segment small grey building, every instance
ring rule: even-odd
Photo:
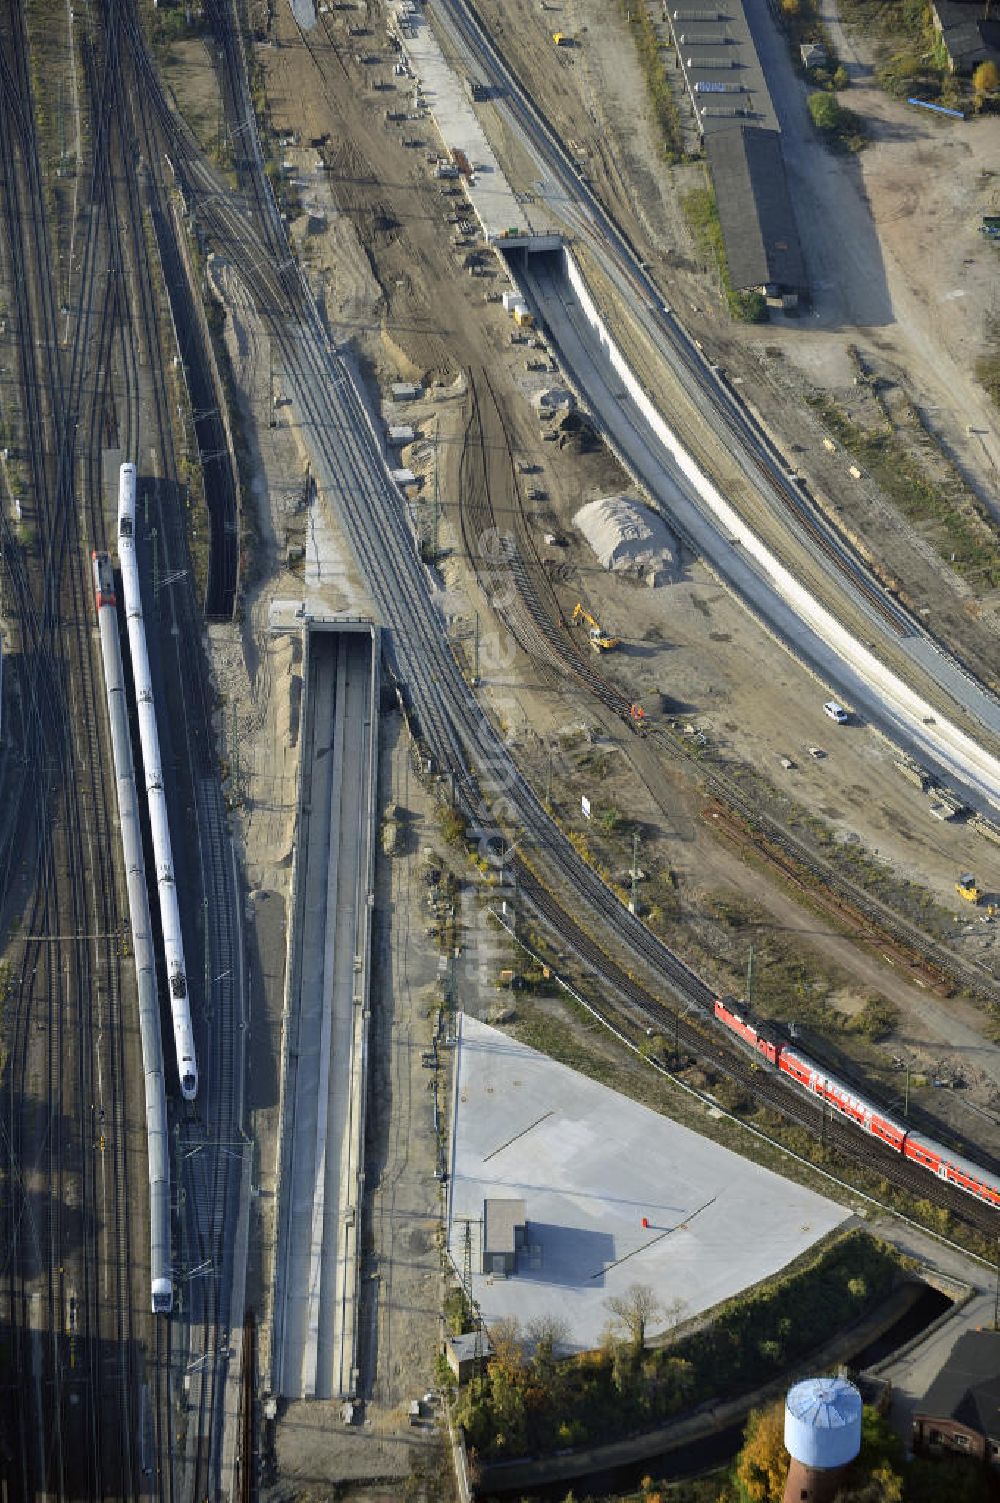
[[[477,1356],[477,1332],[468,1332],[458,1336],[450,1336],[445,1339],[445,1355],[449,1368],[461,1386],[476,1375],[477,1360],[484,1368],[493,1354],[487,1333],[483,1331],[478,1338],[479,1351]]]
[[[517,1252],[524,1246],[526,1220],[524,1199],[485,1199],[484,1204],[482,1254],[482,1273],[505,1278],[516,1273]]]

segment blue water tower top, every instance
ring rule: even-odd
[[[828,1469],[844,1466],[858,1455],[861,1441],[862,1399],[854,1385],[841,1377],[807,1379],[789,1390],[786,1401],[784,1438],[786,1448],[793,1457],[809,1467]]]

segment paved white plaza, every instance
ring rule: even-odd
[[[605,1301],[637,1282],[651,1285],[665,1305],[680,1298],[686,1319],[782,1268],[850,1215],[845,1208],[790,1182],[515,1041],[499,1031],[465,1015],[461,1020],[456,1073],[449,1209],[449,1246],[457,1268],[462,1269],[467,1218],[471,1228],[474,1292],[487,1322],[513,1315],[524,1323],[554,1313],[566,1321],[573,1349],[596,1347],[610,1316]],[[485,1198],[525,1199],[526,1243],[512,1278],[481,1275],[481,1221]]]

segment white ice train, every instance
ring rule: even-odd
[[[143,769],[151,829],[176,1055],[182,1093],[186,1100],[194,1100],[199,1085],[177,893],[160,756],[156,716],[142,609],[135,541],[136,465],[126,462],[120,469],[118,524],[118,546],[139,727]]]
[[[169,1147],[160,1018],[146,878],[118,628],[113,570],[107,553],[92,553],[95,594],[112,744],[120,834],[125,864],[133,953],[137,981],[138,1009],[145,1089],[150,1218],[150,1271],[152,1312],[169,1315],[173,1304],[171,1260]]]

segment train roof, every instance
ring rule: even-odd
[[[806,1066],[814,1070],[827,1082],[845,1095],[877,1114],[880,1119],[897,1128],[900,1133],[905,1135],[909,1130],[907,1126],[893,1117],[891,1113],[854,1085],[842,1079],[824,1065],[812,1059],[806,1054],[799,1054],[793,1049],[785,1049],[785,1053],[800,1060]]]
[[[918,1133],[911,1134],[914,1140],[939,1151],[951,1166],[980,1182],[985,1182],[1000,1188],[1000,1175],[981,1164],[975,1163],[943,1145]]]

